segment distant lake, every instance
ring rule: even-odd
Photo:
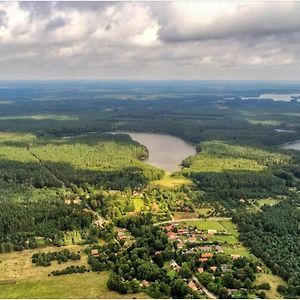
[[[281,148],[286,149],[300,150],[300,140],[298,140],[296,141],[284,144],[285,145],[281,146]]]
[[[196,150],[194,146],[190,144],[179,138],[169,135],[163,134],[147,133],[121,132],[126,133],[134,140],[147,147],[149,153],[149,157],[144,162],[164,170],[171,173],[180,170],[180,165],[183,160],[189,156],[195,154]]]
[[[275,101],[292,101],[290,100],[295,99],[299,100],[300,98],[300,93],[296,94],[292,93],[283,94],[279,93],[265,93],[267,94],[262,94],[258,97],[242,97],[242,99],[272,99]]]

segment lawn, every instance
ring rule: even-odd
[[[237,230],[236,226],[233,222],[229,221],[219,221],[219,224],[223,226],[229,233],[230,231],[230,234],[237,238],[238,238],[239,234]]]
[[[211,237],[210,240],[214,241],[218,241],[222,244],[226,243],[224,244],[234,245],[240,242],[238,240],[235,236],[231,235],[215,235]]]
[[[76,274],[54,277],[49,277],[38,279],[30,279],[17,281],[16,284],[1,285],[0,294],[0,298],[75,298],[104,298],[108,299],[125,298],[148,298],[144,293],[122,295],[107,289],[106,284],[109,274],[108,272],[101,272],[100,274],[93,272],[89,273],[81,274]]]
[[[255,256],[251,254],[249,250],[247,248],[240,244],[232,245],[224,245],[223,243],[222,247],[225,253],[229,255],[239,255],[250,258],[255,258]]]

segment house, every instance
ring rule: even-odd
[[[77,205],[81,204],[81,200],[78,196],[77,198],[73,200],[73,204],[77,204]]]
[[[239,203],[245,203],[245,201],[242,197],[239,201],[241,202]]]
[[[179,272],[181,268],[178,264],[175,268],[174,268],[176,272]]]
[[[206,252],[207,251],[211,251],[212,249],[212,247],[210,246],[200,246],[202,247],[198,247],[198,250]]]
[[[64,203],[68,205],[71,204],[71,200],[69,199],[64,199]]]
[[[97,227],[102,227],[103,225],[103,220],[95,220],[93,223],[94,226]]]
[[[198,270],[199,273],[203,273],[204,272],[204,268],[203,267],[199,267]]]
[[[190,249],[186,251],[185,250],[185,254],[194,254],[194,249]]]
[[[222,272],[226,273],[226,272],[230,271],[230,269],[228,265],[226,264],[221,264],[221,268]]]
[[[224,253],[224,251],[220,245],[216,245],[218,246],[215,246],[216,251],[219,253]]]
[[[178,241],[177,246],[178,249],[182,249],[184,247],[184,243],[181,239],[177,239],[177,243]]]
[[[132,196],[140,196],[141,194],[139,192],[135,191],[134,190],[132,194],[134,195]]]
[[[119,231],[117,234],[117,235],[119,238],[123,236],[124,236],[124,232],[123,231]]]
[[[212,253],[202,253],[201,256],[203,258],[211,258],[215,255]]]
[[[193,243],[195,243],[197,240],[195,236],[196,235],[192,235],[188,238],[188,242]]]
[[[144,280],[140,283],[140,285],[142,288],[146,288],[150,286],[150,283],[148,281]]]
[[[256,272],[262,272],[262,268],[259,266],[256,267]]]
[[[162,228],[166,229],[167,232],[169,232],[173,230],[174,226],[173,225],[169,225]]]
[[[185,235],[189,233],[189,230],[187,229],[178,229],[178,234],[183,235]]]
[[[178,265],[176,261],[172,259],[170,262],[170,267],[175,268],[178,266]]]
[[[210,269],[211,271],[212,269],[213,273],[215,273],[217,269],[217,267],[215,266],[211,266]]]
[[[228,295],[232,295],[234,293],[238,291],[238,289],[228,289]]]
[[[231,258],[234,260],[238,259],[242,256],[238,254],[234,254],[230,256],[232,257]]]
[[[208,261],[208,258],[199,258],[200,263],[201,262],[205,262]]]
[[[194,291],[197,291],[197,287],[193,281],[191,281],[188,283],[188,287]]]
[[[156,251],[155,254],[155,256],[161,254],[163,252],[161,251]]]
[[[217,230],[212,229],[208,229],[208,233],[209,235],[213,235],[217,233]]]
[[[167,235],[169,239],[174,240],[177,238],[177,234],[173,232],[168,232]]]
[[[95,257],[99,257],[99,250],[97,249],[92,249],[91,251],[91,255]]]
[[[202,233],[201,237],[204,241],[208,241],[208,239],[207,235],[203,234]]]

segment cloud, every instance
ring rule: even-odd
[[[242,40],[246,38],[256,38],[268,36],[289,34],[300,31],[300,21],[299,17],[300,7],[300,2],[259,2],[255,3],[219,2],[203,2],[193,3],[173,2],[165,12],[161,14],[160,19],[161,27],[159,34],[162,39],[169,42],[201,41],[211,39],[221,39],[236,38]]]
[[[137,78],[162,79],[167,78],[198,79],[214,79],[254,78],[277,79],[300,78],[299,62],[300,40],[300,3],[295,2],[142,2],[0,2],[0,73],[3,78],[16,78],[20,76],[27,78],[55,78],[58,74],[63,78],[120,78],[129,79]]]

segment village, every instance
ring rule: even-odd
[[[165,222],[157,226],[165,233],[172,250],[172,258],[168,259],[165,250],[156,251],[151,255],[150,260],[152,263],[162,259],[163,263],[162,267],[166,272],[171,281],[178,279],[182,280],[187,286],[192,291],[198,296],[213,299],[219,297],[220,290],[222,287],[226,288],[223,297],[239,297],[248,293],[253,287],[253,282],[255,279],[255,273],[259,273],[263,271],[261,266],[249,258],[249,253],[245,253],[243,247],[235,236],[237,234],[234,230],[231,220],[219,218],[204,220],[200,219],[187,221],[183,220],[176,220]],[[127,249],[134,243],[135,239],[126,228],[114,227],[115,240],[122,249]],[[139,284],[141,289],[150,290],[154,282],[146,278],[140,278]],[[94,248],[90,253],[93,257],[99,259],[102,255],[101,248]]]

